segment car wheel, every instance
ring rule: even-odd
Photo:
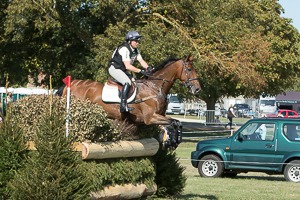
[[[207,155],[203,157],[202,156],[201,160],[198,165],[198,171],[201,177],[218,177],[222,176],[224,170],[224,166],[222,161],[218,156],[214,155]]]
[[[284,170],[284,176],[287,181],[294,182],[300,182],[300,160],[294,160],[288,163],[287,164]]]

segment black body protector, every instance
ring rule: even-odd
[[[110,62],[109,61],[109,66],[112,65],[117,69],[120,69],[125,72],[127,71],[125,66],[122,60],[122,56],[119,54],[119,50],[123,47],[125,47],[129,50],[130,54],[129,57],[130,55],[131,64],[133,63],[136,58],[138,54],[138,50],[136,49],[133,50],[127,42],[124,42],[123,44],[117,47]]]

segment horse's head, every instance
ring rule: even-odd
[[[182,64],[182,67],[180,75],[179,74],[180,78],[179,79],[187,86],[192,94],[194,94],[200,91],[201,87],[199,81],[197,73],[194,67],[193,66],[193,57],[194,56],[190,55],[185,58],[186,59],[181,60]]]

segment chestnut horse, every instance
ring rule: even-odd
[[[111,119],[124,120],[126,119],[130,122],[136,124],[144,124],[148,125],[152,124],[159,125],[174,125],[173,123],[177,121],[169,117],[165,116],[167,105],[167,96],[176,79],[179,79],[185,86],[189,88],[190,92],[194,94],[200,90],[200,86],[197,74],[192,64],[193,56],[189,56],[184,59],[168,59],[154,69],[152,75],[145,79],[140,79],[136,81],[136,83],[138,90],[135,100],[128,105],[135,109],[126,113],[120,113],[120,103],[106,103],[102,101],[102,92],[104,85],[98,82],[89,80],[73,80],[71,83],[71,94],[80,99],[88,99],[92,102],[101,105]],[[66,95],[67,91],[66,86],[63,90],[62,95]]]

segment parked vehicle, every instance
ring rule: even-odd
[[[258,110],[261,115],[266,114],[268,114],[275,113],[277,109],[276,102],[276,97],[272,96],[273,97],[265,96],[260,96],[259,100],[258,101]]]
[[[239,117],[246,117],[246,113],[247,114],[249,113],[251,109],[249,105],[247,104],[236,104],[233,106],[236,116]]]
[[[230,137],[211,140],[205,140],[197,142],[196,150],[191,153],[192,166],[198,169],[200,176],[205,177],[215,177],[228,176],[233,177],[240,173],[246,173],[250,171],[260,172],[264,172],[268,174],[284,174],[285,180],[293,182],[300,182],[300,120],[288,118],[256,118],[248,121]]]
[[[183,99],[180,98],[176,95],[173,94],[168,96],[168,106],[166,112],[166,114],[179,114],[183,115],[185,112],[185,105]]]
[[[281,109],[279,111],[271,114],[266,114],[262,116],[267,117],[275,117],[290,118],[299,118],[299,116],[297,112],[293,110]]]

